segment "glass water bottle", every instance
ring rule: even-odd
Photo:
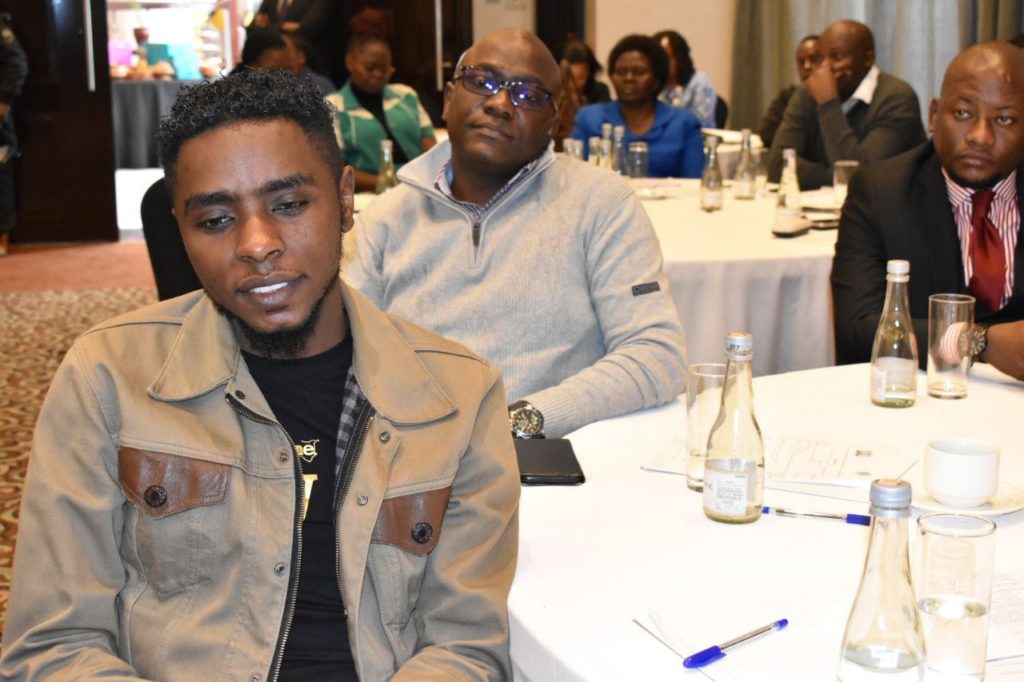
[[[908,552],[908,520],[910,516],[911,486],[903,480],[881,479],[872,483],[870,493],[872,522],[870,539],[862,577],[845,630],[838,669],[838,679],[842,682],[878,681],[893,682],[919,682],[925,678],[925,650],[923,634],[910,574]]]
[[[617,125],[613,127],[612,150],[612,160],[611,167],[613,171],[621,175],[628,175],[627,167],[628,161],[628,155],[625,142],[625,126]]]
[[[757,520],[762,514],[765,460],[763,438],[754,413],[752,386],[752,335],[744,332],[730,332],[726,339],[727,366],[720,411],[709,433],[704,475],[703,508],[706,515],[714,520],[729,523],[747,523]]]
[[[875,336],[872,350],[870,396],[874,404],[889,407],[907,407],[913,405],[916,399],[916,384],[918,364],[918,349],[909,309],[909,260],[889,260],[887,266],[887,289],[883,311]]]
[[[380,146],[380,160],[375,191],[376,194],[380,194],[393,187],[397,186],[398,181],[395,173],[393,151],[393,144],[392,140],[386,139],[381,141]]]
[[[802,208],[797,170],[796,149],[786,148],[783,152],[784,165],[779,184],[775,216],[775,232],[782,233],[791,232],[794,225],[800,221]]]
[[[734,188],[734,198],[742,200],[749,200],[754,198],[756,193],[755,166],[751,148],[751,130],[746,128],[742,130],[742,145],[740,158],[733,182]]]
[[[723,209],[723,179],[717,155],[718,138],[713,136],[707,139],[707,152],[700,187],[700,208],[705,211],[710,212]]]

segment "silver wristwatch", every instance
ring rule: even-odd
[[[544,419],[542,413],[530,403],[520,400],[509,406],[509,417],[511,430],[513,437],[524,439],[544,438]]]

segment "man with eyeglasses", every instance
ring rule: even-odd
[[[660,247],[649,220],[628,183],[613,173],[555,155],[548,144],[558,124],[557,103],[561,88],[560,70],[548,49],[531,33],[511,29],[486,36],[463,55],[445,92],[444,113],[450,139],[405,166],[399,173],[400,185],[384,194],[360,214],[345,278],[383,308],[465,344],[501,368],[510,400],[510,419],[514,435],[521,437],[561,436],[590,422],[666,402],[679,394],[684,386],[685,346],[683,330],[663,274]]]

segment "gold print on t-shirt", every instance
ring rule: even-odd
[[[307,463],[312,463],[318,454],[317,447],[320,439],[303,440],[294,445],[296,454],[301,460]]]

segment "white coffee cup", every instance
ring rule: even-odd
[[[996,494],[999,480],[999,448],[978,440],[959,438],[950,438],[930,441],[926,447],[924,465],[924,486],[935,500],[947,506],[959,508],[971,508],[983,505]]]

